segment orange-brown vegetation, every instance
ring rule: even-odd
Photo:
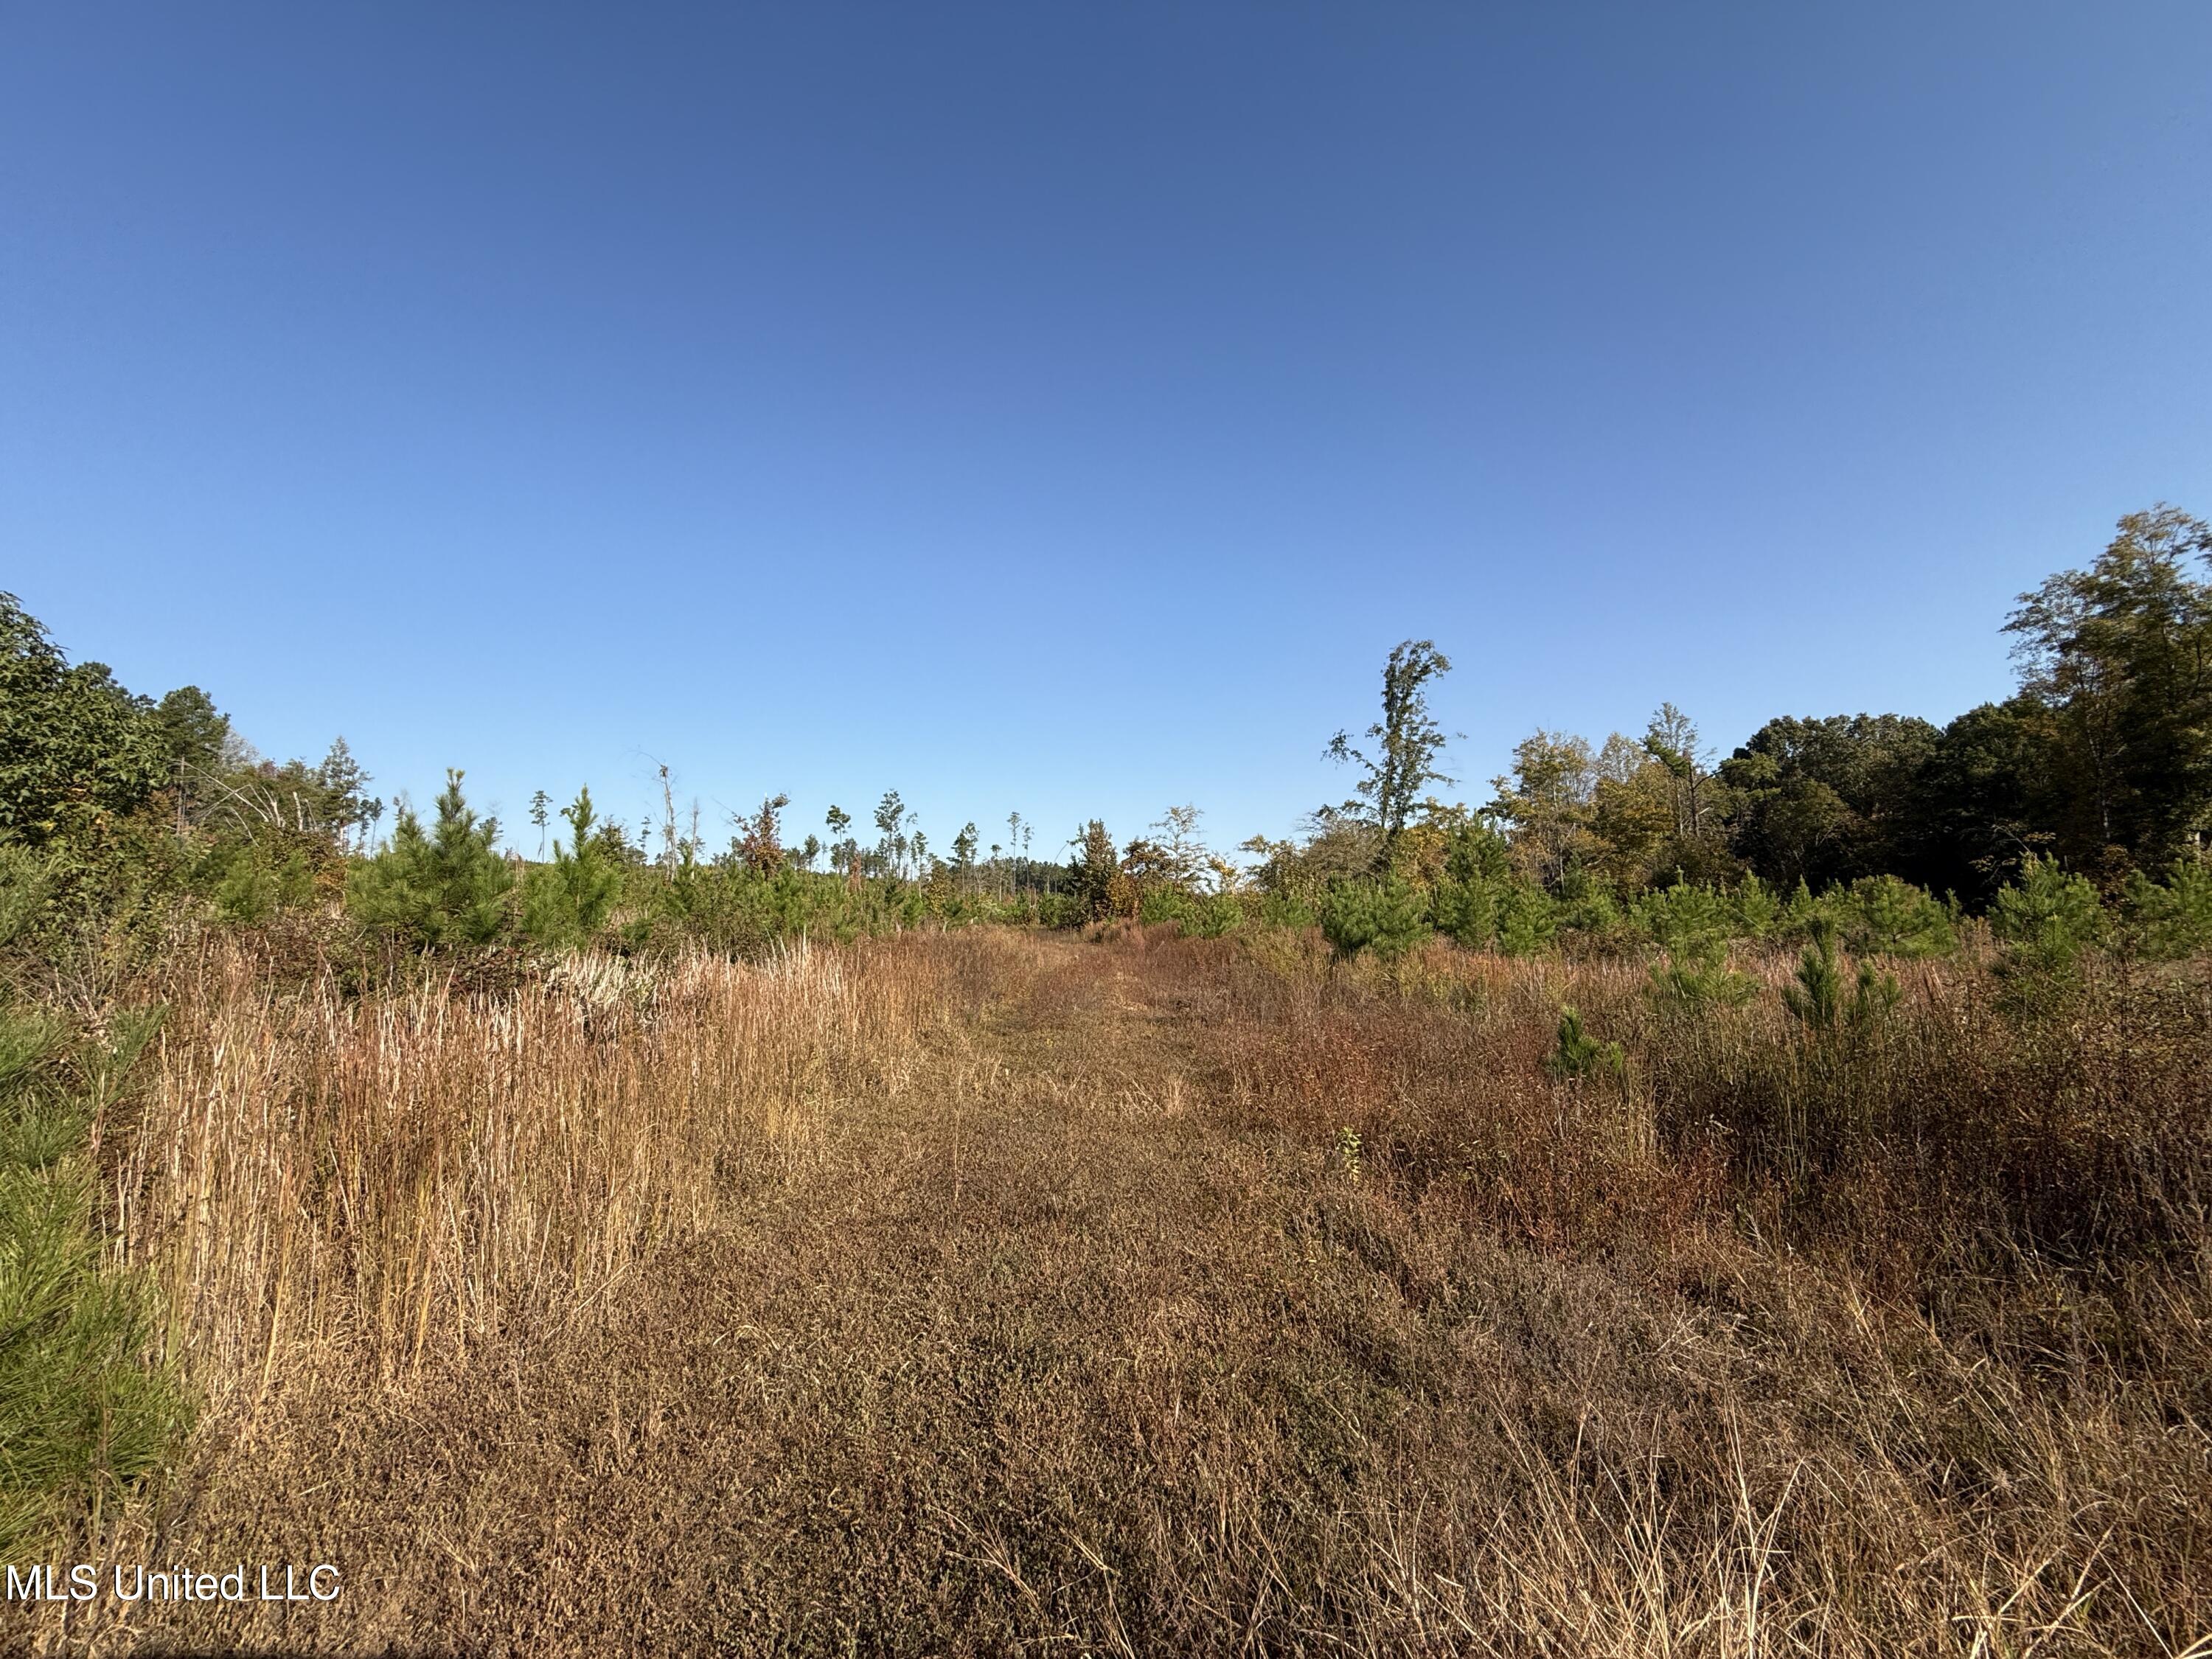
[[[2212,1256],[2206,1247],[2212,1003],[2191,972],[2097,968],[2051,1012],[1969,959],[1905,970],[1902,1001],[1865,1030],[1808,1035],[1774,995],[1788,963],[1750,963],[1763,989],[1742,1007],[1667,1003],[1634,963],[1509,961],[1434,947],[1389,969],[1335,967],[1303,935],[1200,942],[1125,927],[1101,943],[993,931],[916,936],[746,966],[704,957],[640,966],[590,958],[507,988],[422,982],[359,996],[277,975],[234,944],[183,950],[161,970],[168,1034],[134,1115],[106,1133],[114,1248],[160,1284],[168,1345],[205,1401],[185,1466],[96,1545],[129,1561],[336,1563],[344,1582],[333,1603],[0,1611],[44,1650],[562,1654],[1297,1652],[1618,1656],[2166,1654],[2212,1651]],[[1563,1078],[1545,1066],[1565,1003],[1626,1052],[1624,1069]]]

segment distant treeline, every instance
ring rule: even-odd
[[[456,771],[427,819],[402,805],[391,816],[341,738],[319,763],[259,759],[198,688],[134,696],[99,662],[71,663],[13,597],[0,594],[0,893],[11,927],[111,927],[195,911],[249,925],[290,914],[342,919],[364,934],[429,946],[515,942],[641,948],[684,939],[743,952],[798,933],[835,938],[941,921],[1081,924],[1122,915],[1212,934],[1253,925],[1322,926],[1340,950],[1393,950],[1436,931],[1474,946],[1527,952],[1577,936],[1596,945],[1802,932],[1824,916],[1871,949],[1912,954],[1939,947],[1966,916],[2072,906],[2076,932],[2117,921],[2161,951],[2198,948],[2212,798],[2212,526],[2164,506],[2126,517],[2100,556],[2026,593],[2003,626],[2015,639],[2018,689],[1939,726],[1914,716],[1863,714],[1771,719],[1724,759],[1706,751],[1691,720],[1667,703],[1638,737],[1533,733],[1480,806],[1440,798],[1447,744],[1426,694],[1450,663],[1428,641],[1407,641],[1386,665],[1380,718],[1357,741],[1340,732],[1327,752],[1355,769],[1353,796],[1315,812],[1297,840],[1251,839],[1231,859],[1205,845],[1195,807],[1173,807],[1142,836],[1121,842],[1096,820],[1042,859],[1018,812],[995,841],[969,823],[938,846],[893,790],[863,819],[833,805],[817,833],[787,831],[783,795],[734,821],[719,849],[665,791],[662,815],[635,829],[599,817],[586,789],[562,810],[542,791],[531,802],[532,857],[500,852],[497,825],[471,810]]]

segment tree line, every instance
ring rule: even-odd
[[[1232,857],[1206,845],[1196,806],[1173,806],[1143,835],[1121,842],[1096,819],[1039,860],[1033,824],[1011,813],[1002,842],[967,823],[940,848],[894,789],[866,817],[831,805],[818,831],[792,839],[781,793],[734,819],[719,851],[679,820],[664,769],[664,817],[633,830],[600,815],[586,789],[560,811],[543,790],[531,802],[536,858],[499,851],[497,823],[473,811],[456,770],[427,818],[400,802],[380,839],[386,807],[342,738],[317,763],[261,759],[198,687],[138,697],[99,662],[72,663],[14,597],[0,595],[0,846],[19,899],[88,915],[190,900],[244,923],[320,908],[420,945],[645,943],[680,934],[742,949],[792,931],[844,934],[936,920],[1076,923],[1125,916],[1214,933],[1249,925],[1321,926],[1354,950],[1437,931],[1492,949],[1540,949],[1565,934],[1656,936],[1666,916],[1726,902],[1738,933],[1820,903],[1918,917],[1904,933],[1933,938],[1931,918],[1993,913],[2058,881],[2115,913],[2160,918],[2169,940],[2189,935],[2212,821],[2212,526],[2166,505],[2126,516],[2097,558],[2025,592],[2002,625],[2015,644],[2015,689],[1942,725],[1897,713],[1776,717],[1720,757],[1680,708],[1663,703],[1638,736],[1533,732],[1479,805],[1439,794],[1457,786],[1428,694],[1452,665],[1431,641],[1407,641],[1384,664],[1378,719],[1357,737],[1340,731],[1323,751],[1353,776],[1348,798],[1316,810],[1294,839],[1251,838]]]

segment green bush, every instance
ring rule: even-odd
[[[1171,886],[1160,885],[1147,888],[1140,896],[1138,910],[1138,921],[1147,925],[1173,921],[1188,933],[1197,912],[1197,904],[1190,895]]]
[[[313,867],[305,850],[251,836],[225,836],[215,842],[202,856],[195,872],[196,884],[207,894],[219,916],[230,922],[250,926],[265,922],[280,912],[303,908],[313,902]]]
[[[1629,921],[1638,932],[1674,955],[1702,955],[1723,944],[1736,932],[1738,921],[1731,902],[1711,887],[1684,884],[1641,895],[1630,908]]]
[[[1559,927],[1579,933],[1595,940],[1618,944],[1627,921],[1612,887],[1600,881],[1585,879],[1571,882],[1559,908]]]
[[[1792,984],[1782,988],[1784,1007],[1811,1036],[1826,1038],[1844,1031],[1862,1031],[1879,1024],[1895,1006],[1902,993],[1894,977],[1877,971],[1871,963],[1860,963],[1848,994],[1843,966],[1836,950],[1837,929],[1824,917],[1814,921],[1812,938],[1803,951]]]
[[[1236,895],[1226,893],[1216,893],[1195,901],[1191,919],[1184,924],[1186,932],[1197,938],[1219,938],[1241,928],[1248,920],[1246,908]]]
[[[1756,993],[1756,985],[1750,978],[1729,968],[1725,942],[1711,939],[1684,943],[1669,952],[1666,962],[1653,964],[1650,971],[1652,987],[1663,1003],[1695,1006],[1716,1004],[1732,1006],[1749,1000]]]
[[[1735,915],[1735,932],[1741,937],[1755,941],[1765,939],[1780,925],[1782,908],[1771,889],[1755,874],[1747,876],[1730,896]]]
[[[0,843],[0,947],[31,934],[43,919],[52,895],[54,880],[46,856],[21,843]]]

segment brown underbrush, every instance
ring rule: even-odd
[[[994,931],[915,936],[747,964],[586,960],[488,985],[425,974],[362,992],[216,942],[179,950],[149,988],[172,1009],[153,1080],[104,1139],[112,1248],[161,1287],[166,1344],[203,1402],[187,1461],[78,1559],[336,1565],[345,1588],[327,1604],[91,1603],[0,1614],[46,1650],[475,1653],[1351,1653],[1641,1656],[2212,1655],[2212,1003],[2200,974],[2094,964],[2067,986],[2021,988],[1972,959],[1902,968],[1895,1006],[1831,1032],[1784,1011],[1787,961],[1747,963],[1748,1000],[1686,1004],[1632,962],[1509,961],[1434,948],[1388,968],[1336,965],[1306,936],[1201,941],[1131,928],[1101,944]],[[1567,1005],[1620,1065],[1552,1065]]]

